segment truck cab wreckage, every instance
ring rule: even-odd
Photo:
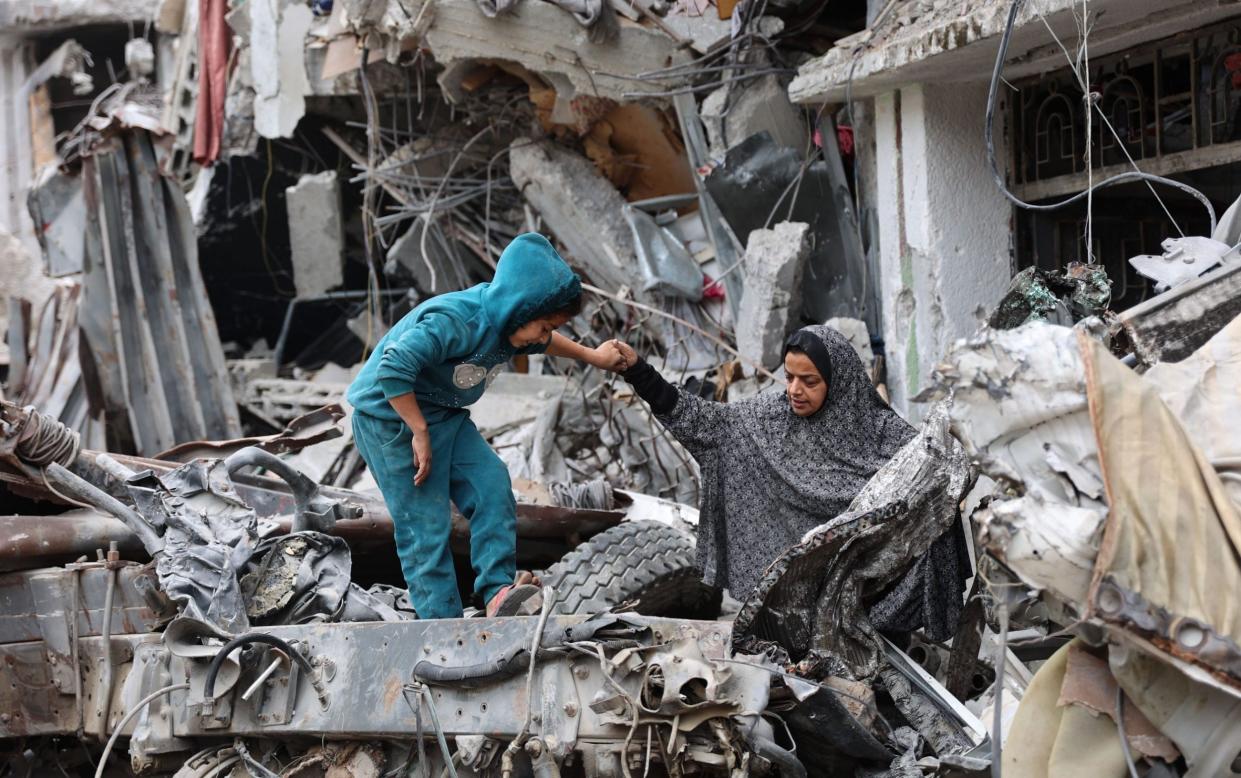
[[[4,482],[21,493],[48,493],[91,507],[140,562],[123,560],[117,544],[67,565],[0,573],[4,592],[0,654],[0,738],[20,738],[24,753],[13,758],[39,769],[80,762],[86,750],[102,775],[120,738],[128,738],[131,769],[139,774],[216,775],[483,775],[587,776],[776,774],[792,778],[867,762],[886,770],[917,730],[934,739],[945,774],[972,774],[988,764],[989,743],[983,725],[903,652],[876,636],[853,635],[851,662],[821,650],[835,640],[807,630],[823,582],[804,570],[829,554],[850,565],[842,546],[864,537],[890,537],[891,519],[925,511],[927,489],[952,479],[957,494],[969,476],[961,458],[956,469],[927,466],[943,458],[925,429],[859,499],[893,495],[834,521],[778,563],[735,623],[676,619],[625,612],[558,614],[556,581],[545,588],[537,616],[422,621],[382,586],[366,590],[351,581],[349,544],[332,533],[376,508],[356,493],[320,487],[256,446],[180,465],[80,450],[74,433],[38,411],[5,403],[0,413],[0,455]],[[43,517],[41,546],[68,548],[92,521],[71,515]],[[281,480],[245,476],[243,468],[263,465]],[[896,559],[875,577],[885,581],[900,571]],[[943,413],[927,428],[945,434]],[[871,661],[871,676],[847,677]],[[926,538],[908,537],[903,545],[914,549]],[[796,659],[813,671],[789,672]]]

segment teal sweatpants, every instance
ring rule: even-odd
[[[470,420],[468,410],[425,408],[432,448],[431,476],[420,486],[415,485],[411,430],[403,422],[384,420],[355,411],[352,418],[355,444],[379,486],[394,521],[396,547],[412,603],[421,619],[462,617],[462,608],[449,541],[451,522],[450,499],[469,522],[471,531],[471,562],[475,577],[475,592],[481,594],[484,603],[515,579],[516,506],[507,469]]]

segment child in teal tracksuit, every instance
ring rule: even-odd
[[[413,606],[421,618],[454,618],[463,615],[449,544],[452,501],[470,522],[474,586],[489,615],[511,612],[517,601],[531,594],[530,586],[515,586],[516,508],[507,469],[472,423],[466,406],[477,401],[498,372],[516,354],[544,353],[575,358],[603,369],[622,370],[622,354],[611,342],[590,350],[554,332],[580,310],[581,282],[546,239],[530,232],[517,237],[501,254],[493,280],[465,290],[436,296],[415,307],[384,336],[349,389],[355,444],[378,484],[394,520],[397,550]]]

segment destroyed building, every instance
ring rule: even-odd
[[[1154,288],[1127,263],[1134,255],[1163,253],[1161,242],[1170,237],[1205,235],[1233,245],[1238,239],[1211,235],[1212,220],[1200,202],[1179,189],[1158,185],[1155,198],[1142,180],[1123,181],[1059,210],[1036,211],[1013,207],[993,183],[986,132],[991,79],[1012,3],[1003,2],[942,2],[901,0],[877,4],[868,30],[836,41],[832,50],[801,66],[788,91],[794,103],[809,105],[851,103],[857,155],[859,209],[878,289],[891,395],[899,407],[926,386],[932,369],[950,343],[973,332],[1017,271],[1030,266],[1054,272],[1092,258],[1107,269],[1117,311],[1151,297]],[[1237,18],[1227,3],[1090,1],[1089,48],[1081,49],[1081,2],[1032,0],[1021,5],[1011,32],[1000,85],[992,101],[995,166],[1015,198],[1044,206],[1085,191],[1089,185],[1135,169],[1189,183],[1206,196],[1220,216],[1236,197],[1238,127],[1235,52],[1231,37]],[[1092,244],[1084,240],[1087,206],[1093,215]],[[1083,103],[1082,78],[1089,81],[1093,107]]]
[[[0,314],[0,658],[0,759],[5,773],[213,776],[586,775],[974,776],[1241,775],[1241,630],[1232,606],[1241,584],[1236,370],[1241,361],[1241,10],[1225,0],[808,0],[14,0],[0,5]],[[424,300],[489,280],[504,246],[524,231],[547,235],[582,278],[586,307],[565,328],[584,343],[622,337],[681,388],[723,403],[781,390],[785,337],[802,325],[827,323],[849,339],[879,393],[919,430],[838,516],[783,552],[751,592],[724,592],[703,581],[694,544],[703,484],[699,464],[622,381],[550,356],[517,357],[470,414],[509,470],[517,499],[518,565],[542,573],[541,603],[517,618],[417,619],[393,553],[393,520],[352,440],[344,391],[387,328]],[[908,583],[938,537],[958,526],[969,540],[970,585],[951,638],[879,632],[868,609]],[[450,546],[465,578],[470,525],[454,513]]]

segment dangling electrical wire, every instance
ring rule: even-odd
[[[1087,4],[1088,0],[1082,0],[1082,17],[1079,27],[1080,40],[1079,57],[1082,63],[1082,74],[1081,79],[1084,83],[1083,98],[1085,104],[1086,124],[1086,136],[1085,163],[1087,175],[1087,197],[1085,230],[1084,234],[1087,264],[1094,264],[1093,235],[1093,155],[1094,143],[1093,122],[1095,99],[1095,94],[1090,88],[1090,76],[1088,43],[1089,35],[1089,24]]]
[[[1036,2],[1033,7],[1051,37],[1062,51],[1079,86],[1084,94],[1089,91],[1082,74],[1078,72],[1073,58],[1042,12]],[[1132,168],[1137,172],[1142,172],[1122,139],[1098,101],[1094,101],[1093,106]],[[1151,182],[1147,180],[1143,182],[1181,237],[1185,237],[1185,233]]]
[[[994,146],[994,122],[995,104],[1003,66],[1006,59],[1016,18],[1025,0],[1013,0],[1001,39],[991,79],[987,103],[984,134],[988,160],[993,179],[1003,195],[1016,206],[1033,211],[1049,211],[1061,208],[1092,195],[1095,190],[1131,181],[1147,181],[1176,188],[1192,196],[1200,202],[1208,212],[1210,224],[1210,232],[1214,232],[1217,225],[1216,213],[1209,199],[1200,191],[1186,184],[1164,177],[1142,172],[1123,173],[1093,184],[1084,191],[1054,203],[1046,204],[1034,204],[1023,201],[1009,190],[999,169]]]

